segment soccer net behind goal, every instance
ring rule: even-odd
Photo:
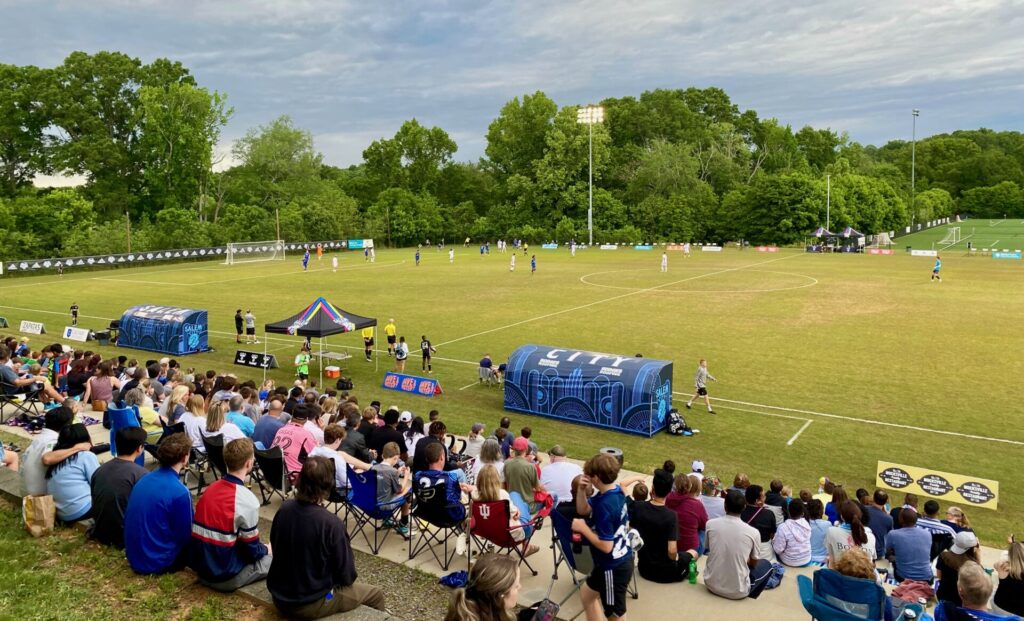
[[[244,263],[281,260],[285,260],[285,243],[281,240],[273,240],[269,241],[234,243],[228,243],[226,251],[224,264],[231,265],[238,263]]]
[[[960,242],[961,241],[960,232],[960,227],[950,227],[947,232],[946,236],[937,243],[944,244],[950,246]]]

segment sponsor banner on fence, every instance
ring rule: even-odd
[[[867,248],[867,253],[873,255],[894,255],[894,249],[877,248]]]
[[[90,331],[86,329],[70,326],[65,326],[63,334],[63,338],[67,340],[82,342],[86,342],[90,336]]]
[[[614,244],[603,244],[599,246],[601,250],[617,250],[618,246]]]
[[[701,250],[705,252],[722,252],[722,246],[707,245],[705,246],[701,246]]]
[[[911,249],[911,255],[913,256],[930,257],[934,257],[938,256],[938,252],[935,250],[927,250]]]
[[[779,248],[775,246],[757,246],[756,249],[759,252],[775,253],[779,252]]]
[[[647,251],[649,251],[653,249],[653,245],[639,244],[638,245],[634,245],[634,250]]]
[[[438,381],[432,378],[426,378],[392,372],[387,372],[382,383],[383,388],[422,396],[431,397],[441,394],[442,390]]]
[[[1019,260],[1023,257],[1021,252],[997,252],[993,251],[992,254],[992,258],[1001,259],[1014,259]]]
[[[994,510],[997,508],[999,483],[997,481],[880,461],[877,467],[877,485],[904,492],[910,492],[930,498],[940,499],[955,503],[966,503],[972,506]]]
[[[234,359],[234,364],[242,366],[267,369],[272,368],[278,368],[278,366],[275,355],[261,352],[257,352],[238,350]]]
[[[36,334],[38,335],[46,333],[45,328],[43,323],[24,320],[22,320],[20,324],[19,331],[23,333]]]
[[[557,244],[550,243],[546,244],[542,244],[542,249],[556,249],[560,246]]]
[[[682,244],[669,244],[666,246],[666,250],[671,251],[683,251],[684,249],[684,245]]]

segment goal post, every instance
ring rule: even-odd
[[[251,242],[227,243],[224,265],[233,265],[239,263],[248,263],[281,260],[285,260],[285,244],[283,240],[267,240],[269,241]]]
[[[953,245],[961,241],[960,231],[960,227],[950,227],[947,231],[946,236],[937,243],[944,244]]]

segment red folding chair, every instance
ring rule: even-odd
[[[539,574],[529,563],[526,556],[534,534],[541,528],[544,519],[551,509],[543,509],[528,522],[514,526],[510,525],[512,511],[508,500],[490,502],[475,502],[471,504],[472,515],[470,525],[470,534],[480,553],[486,552],[487,543],[491,544],[504,554],[517,554],[520,564],[525,564],[534,576]],[[516,540],[514,533],[518,530],[524,533],[522,540]],[[472,549],[468,556],[472,557]]]

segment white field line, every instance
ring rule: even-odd
[[[956,242],[949,243],[941,248],[940,247],[940,251],[943,251],[951,247],[959,244],[964,242],[969,238],[974,236],[973,232],[972,234],[962,238]]]
[[[479,380],[476,382],[474,382],[460,388],[459,389],[460,391],[465,390],[476,385],[480,383]]]
[[[439,347],[445,345],[458,342],[540,320],[592,307],[601,304],[618,300],[640,294],[658,290],[672,285],[725,273],[737,271],[794,257],[806,256],[802,254],[794,254],[732,268],[711,272],[666,283],[643,289],[636,290],[574,307],[561,310],[530,318],[502,326],[439,343]]]
[[[810,425],[813,421],[808,419],[805,424],[790,438],[786,444],[788,446],[792,446],[797,439]]]
[[[162,281],[142,280],[118,278],[96,277],[91,279],[96,281],[115,282],[139,284],[150,284],[164,286],[184,286],[188,287],[198,284],[208,284],[206,283],[181,283]]]
[[[996,247],[1000,240],[997,240],[991,243],[991,245],[993,250],[996,250]]]
[[[997,226],[998,225],[1004,222],[1004,220],[998,220],[988,225],[991,227]]]

